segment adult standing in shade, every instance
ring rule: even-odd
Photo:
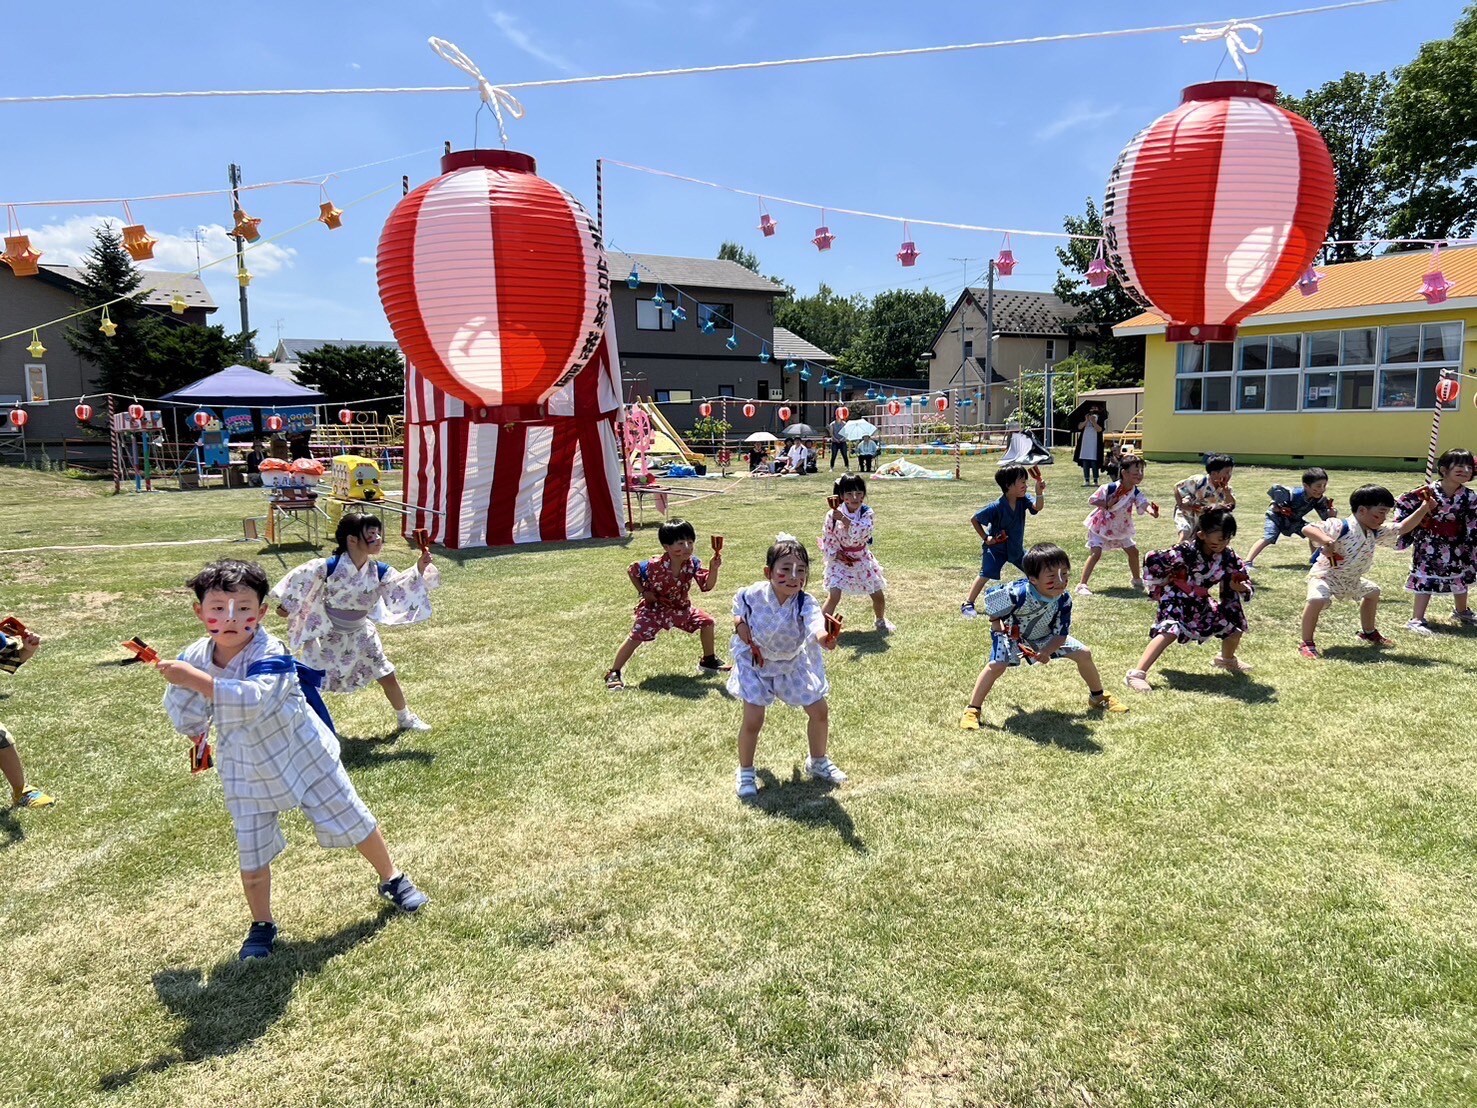
[[[849,446],[844,434],[846,422],[838,416],[828,425],[830,440],[830,469],[834,471],[838,451],[843,461],[843,468],[849,470]]]
[[[1074,452],[1074,462],[1081,467],[1085,485],[1095,486],[1099,484],[1105,444],[1101,409],[1089,408],[1074,429],[1077,437]]]

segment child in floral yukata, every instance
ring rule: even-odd
[[[1088,500],[1096,510],[1083,522],[1088,532],[1087,545],[1090,552],[1075,592],[1080,596],[1092,596],[1088,582],[1104,551],[1122,549],[1128,557],[1132,588],[1142,591],[1145,587],[1140,571],[1139,552],[1135,542],[1134,514],[1149,514],[1155,518],[1159,516],[1158,505],[1149,500],[1139,487],[1143,479],[1145,466],[1143,458],[1133,455],[1122,455],[1116,463],[1109,462],[1108,471],[1118,479],[1098,489]]]
[[[406,913],[416,911],[429,900],[394,863],[376,820],[360,799],[340,762],[340,748],[331,726],[306,697],[298,666],[282,642],[263,630],[269,579],[258,564],[229,560],[209,564],[187,584],[196,593],[195,613],[209,633],[182,651],[179,660],[157,662],[158,671],[168,684],[163,704],[176,730],[195,739],[215,728],[217,767],[238,843],[242,885],[253,921],[239,954],[241,960],[269,957],[278,934],[271,907],[271,862],[285,847],[278,814],[300,807],[323,847],[354,847],[374,866],[380,878],[379,893]]]
[[[885,634],[895,630],[895,625],[885,618],[886,600],[886,583],[880,564],[870,549],[876,516],[865,502],[867,491],[865,479],[855,474],[847,474],[834,481],[833,496],[839,503],[827,513],[820,537],[820,544],[825,560],[823,582],[829,593],[823,613],[833,616],[843,595],[868,595],[872,600],[876,630]]]
[[[1211,508],[1198,515],[1199,527],[1192,540],[1147,556],[1144,576],[1151,595],[1159,602],[1156,619],[1150,630],[1151,640],[1135,669],[1128,671],[1124,683],[1134,692],[1151,692],[1146,673],[1172,643],[1202,643],[1213,637],[1221,639],[1221,655],[1212,659],[1212,665],[1235,674],[1248,673],[1253,668],[1236,658],[1236,651],[1247,625],[1242,601],[1253,596],[1253,586],[1241,560],[1229,546],[1236,533],[1236,520],[1228,509]]]
[[[1246,567],[1252,570],[1256,558],[1268,547],[1276,544],[1279,538],[1301,534],[1309,514],[1316,512],[1322,521],[1336,516],[1333,501],[1325,495],[1328,482],[1328,473],[1320,467],[1311,467],[1303,473],[1301,489],[1297,489],[1284,485],[1272,485],[1268,491],[1271,504],[1266,514],[1263,537],[1254,545],[1245,561]]]
[[[991,650],[988,663],[978,678],[969,703],[959,723],[962,730],[980,730],[982,705],[996,681],[1010,668],[1019,666],[1023,656],[1030,665],[1045,665],[1056,659],[1071,659],[1089,688],[1089,710],[1123,712],[1128,709],[1104,691],[1101,678],[1088,648],[1069,634],[1073,603],[1067,592],[1070,570],[1069,554],[1057,545],[1048,543],[1033,546],[1023,558],[1025,577],[986,591],[984,608],[991,621]]]
[[[654,641],[661,631],[672,629],[698,634],[703,652],[698,667],[706,673],[726,672],[731,668],[715,654],[715,622],[712,616],[692,604],[689,593],[694,582],[701,592],[709,592],[716,586],[722,561],[721,553],[714,552],[706,570],[693,552],[697,535],[692,523],[674,517],[659,526],[658,539],[665,552],[661,558],[631,563],[627,573],[641,598],[634,610],[635,622],[629,637],[621,646],[604,678],[607,689],[614,692],[625,688],[622,672],[625,665],[643,643]]]
[[[1021,465],[1001,466],[994,475],[1003,495],[972,516],[971,523],[982,541],[982,561],[980,573],[960,611],[965,618],[976,618],[975,601],[991,580],[1000,580],[1006,564],[1021,569],[1025,552],[1024,531],[1027,513],[1036,514],[1044,507],[1045,479],[1035,470],[1036,496],[1027,495],[1027,480],[1032,471]]]
[[[12,734],[0,722],[0,769],[11,788],[12,807],[43,809],[55,803],[55,799],[38,788],[27,784],[24,768]],[[38,651],[43,640],[28,629],[24,634],[7,634],[0,631],[0,672],[13,674]]]
[[[1234,459],[1225,454],[1213,453],[1206,457],[1204,474],[1185,479],[1174,487],[1175,510],[1174,519],[1181,544],[1191,541],[1197,531],[1196,520],[1200,513],[1213,508],[1223,508],[1229,512],[1235,509],[1236,501],[1230,485],[1234,468]]]
[[[1469,608],[1469,588],[1477,579],[1477,494],[1467,485],[1473,479],[1474,461],[1471,451],[1453,448],[1441,454],[1437,464],[1439,480],[1427,486],[1432,497],[1427,515],[1419,528],[1402,536],[1397,547],[1412,549],[1412,569],[1404,588],[1414,595],[1412,617],[1405,626],[1407,631],[1424,636],[1435,634],[1425,619],[1433,594],[1450,594],[1454,602],[1454,618],[1462,624],[1477,624],[1477,614]],[[1427,501],[1419,489],[1396,500],[1397,519],[1405,519]]]
[[[1400,523],[1386,521],[1396,502],[1389,490],[1373,484],[1360,487],[1350,496],[1351,515],[1346,519],[1330,519],[1304,527],[1302,534],[1318,547],[1308,576],[1307,601],[1302,618],[1299,652],[1303,658],[1317,659],[1321,656],[1314,639],[1321,612],[1336,598],[1358,598],[1360,602],[1361,640],[1375,646],[1393,646],[1394,642],[1377,631],[1376,617],[1381,595],[1380,587],[1364,575],[1373,564],[1376,546],[1396,547],[1401,536],[1417,529],[1431,508],[1426,500]]]
[[[844,784],[848,777],[828,757],[829,715],[827,698],[829,690],[821,649],[835,649],[835,635],[827,632],[825,616],[820,605],[804,590],[809,571],[809,551],[793,536],[781,532],[766,555],[765,580],[738,591],[733,604],[735,631],[732,643],[734,666],[727,683],[728,692],[743,702],[743,715],[738,737],[737,796],[745,801],[758,795],[754,759],[767,708],[776,700],[802,708],[807,714],[808,753],[803,770],[812,779],[834,785]]]
[[[336,528],[336,549],[330,558],[313,560],[289,572],[272,591],[270,598],[280,616],[288,617],[289,647],[307,665],[325,672],[323,687],[330,692],[351,693],[377,681],[396,713],[400,730],[429,731],[432,727],[412,712],[374,624],[409,625],[429,619],[432,613],[429,590],[439,587],[440,575],[426,552],[414,568],[399,572],[377,558],[383,548],[383,524],[378,516],[355,513],[343,515]]]

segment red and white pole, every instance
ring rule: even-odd
[[[1437,464],[1440,427],[1444,407],[1456,400],[1459,392],[1459,383],[1453,371],[1443,370],[1436,387],[1436,401],[1426,464],[1426,480],[1433,483],[1437,477]]]

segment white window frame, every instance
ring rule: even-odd
[[[1181,344],[1176,354],[1174,411],[1176,415],[1206,415],[1219,416],[1236,414],[1235,369],[1236,343],[1222,344],[1207,344],[1200,348],[1203,355],[1210,345],[1230,345],[1230,368],[1212,372],[1182,373],[1185,351],[1194,344]],[[1223,410],[1205,410],[1204,405],[1205,382],[1209,380],[1224,380],[1228,381],[1229,397],[1228,407]],[[1181,380],[1198,380],[1202,382],[1201,409],[1186,409],[1179,406],[1179,385]]]
[[[23,385],[28,405],[45,406],[51,404],[47,366],[43,363],[25,363],[23,370]],[[33,370],[39,370],[41,383],[42,399],[34,399],[34,392],[31,385]]]
[[[636,328],[640,331],[675,331],[675,320],[672,314],[670,302],[659,307],[655,306],[653,298],[636,299]],[[648,312],[648,323],[642,323],[644,305],[657,312],[655,327],[650,325]]]
[[[1056,359],[1056,340],[1052,338],[1045,339],[1045,361],[1052,364]]]
[[[1464,320],[1457,319],[1415,324],[1398,324],[1395,328],[1417,327],[1416,361],[1407,362],[1385,362],[1387,332],[1394,328],[1381,327],[1377,339],[1377,353],[1379,361],[1375,368],[1375,411],[1412,413],[1417,412],[1431,412],[1435,410],[1434,398],[1431,406],[1420,405],[1420,379],[1423,371],[1436,371],[1439,382],[1439,371],[1446,368],[1460,368],[1460,352],[1466,339]],[[1456,345],[1458,353],[1456,360],[1424,361],[1426,327],[1456,326],[1459,330]],[[1414,372],[1416,379],[1416,403],[1412,405],[1385,405],[1383,401],[1386,373]],[[1445,410],[1460,410],[1460,393],[1457,400]]]
[[[690,389],[659,389],[654,391],[656,403],[669,403],[673,404],[684,403],[692,403],[693,395]]]

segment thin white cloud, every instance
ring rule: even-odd
[[[359,70],[362,68],[360,63],[354,62],[350,62],[349,67],[354,70]]]
[[[578,68],[566,59],[535,42],[531,35],[520,26],[516,16],[500,10],[495,10],[490,13],[491,19],[504,36],[512,45],[526,54],[567,74],[578,73]]]
[[[363,265],[375,265],[376,259],[372,256],[360,256],[356,258],[356,263]]]
[[[35,248],[44,252],[44,262],[78,265],[93,246],[95,228],[104,223],[120,224],[116,217],[97,215],[75,215],[62,222],[26,229]],[[157,239],[152,260],[139,264],[141,269],[177,272],[192,271],[196,268],[196,241],[192,234],[174,233],[150,226],[149,233]],[[222,224],[200,225],[199,259],[203,263],[230,256],[231,260],[205,271],[207,277],[215,270],[223,270],[234,281],[234,260],[235,242]],[[274,243],[261,243],[246,252],[247,268],[255,275],[271,274],[291,266],[297,250]]]
[[[1071,104],[1061,116],[1037,130],[1033,138],[1037,143],[1049,141],[1074,128],[1104,121],[1113,117],[1121,110],[1121,106],[1116,104],[1105,107],[1095,107],[1091,102],[1083,100]]]

